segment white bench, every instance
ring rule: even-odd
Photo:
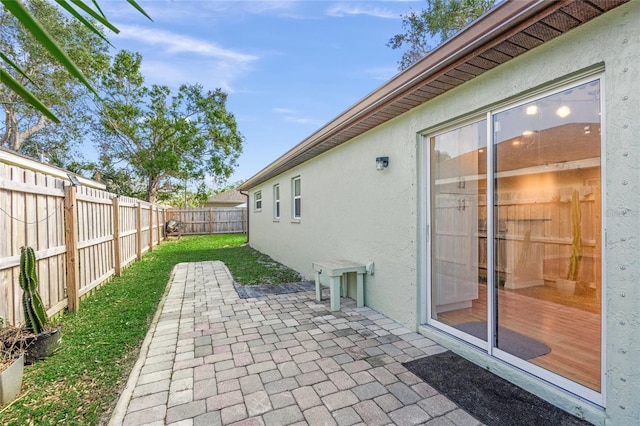
[[[343,275],[352,272],[357,274],[357,296],[356,294],[357,307],[364,307],[364,275],[366,272],[366,265],[346,260],[333,260],[329,261],[313,262],[312,266],[315,272],[316,301],[321,301],[321,275],[328,276],[328,281],[327,285],[330,290],[331,311],[340,311],[340,295],[346,297],[346,291],[347,283],[346,278],[342,280]],[[341,281],[343,282],[342,291],[340,291],[341,285]]]

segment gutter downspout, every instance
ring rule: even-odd
[[[244,195],[245,196],[247,200],[246,201],[247,221],[246,240],[246,244],[249,244],[249,242],[250,217],[249,210],[249,195],[247,191],[246,193],[241,190],[239,190],[240,194]]]

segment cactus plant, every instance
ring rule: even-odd
[[[23,297],[22,301],[23,305],[25,320],[25,329],[30,332],[37,335],[43,332],[48,323],[48,317],[38,290],[38,279],[36,271],[36,260],[34,250],[29,246],[21,248],[19,280],[20,285],[23,291]]]
[[[579,198],[579,194],[578,190],[574,190],[572,195],[571,206],[572,243],[569,268],[566,280],[577,281],[583,250],[582,244],[581,227],[581,215]]]

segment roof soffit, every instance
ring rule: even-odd
[[[246,190],[294,167],[422,104],[546,42],[628,1],[624,0],[567,0],[555,2],[529,0],[525,1],[508,1],[494,8],[437,48],[417,63],[397,75],[361,100],[297,145],[241,185],[240,189]]]

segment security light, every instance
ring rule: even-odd
[[[389,157],[377,157],[376,160],[376,170],[380,171],[389,166]]]

